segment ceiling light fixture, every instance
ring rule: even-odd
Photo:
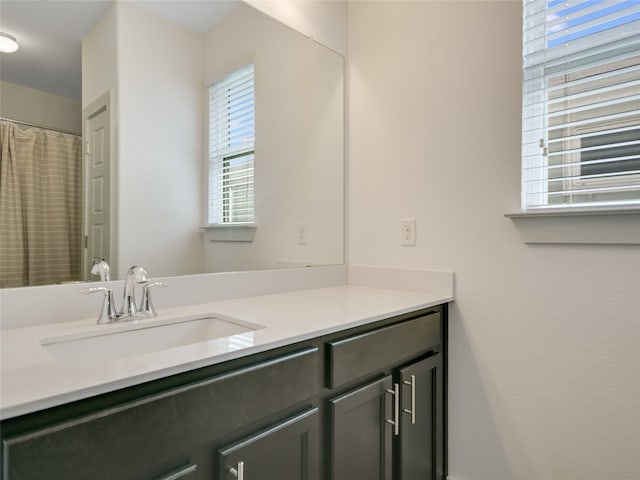
[[[9,53],[15,52],[19,48],[18,44],[16,40],[13,36],[3,32],[0,32],[0,52]]]

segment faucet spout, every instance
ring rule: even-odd
[[[145,269],[138,265],[134,265],[128,269],[125,281],[123,304],[119,315],[130,316],[135,316],[138,310],[135,299],[135,288],[137,284],[143,284],[149,282],[149,277]]]
[[[110,281],[110,268],[108,262],[104,259],[99,260],[94,260],[90,273],[94,275],[99,275],[101,281]]]

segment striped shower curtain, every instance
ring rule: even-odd
[[[0,127],[0,287],[15,287],[59,283],[80,280],[82,224],[82,192],[81,137],[2,120]]]

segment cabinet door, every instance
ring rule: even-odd
[[[219,452],[220,478],[224,480],[272,480],[276,479],[299,480],[319,480],[319,474],[319,431],[318,408],[314,408],[294,417],[289,419],[257,434],[225,448]]]
[[[441,354],[437,354],[398,370],[398,381],[401,391],[401,405],[400,438],[397,443],[396,458],[396,479],[401,480],[432,480],[441,479],[443,475],[443,387]]]
[[[330,401],[332,412],[332,455],[331,462],[332,480],[390,480],[392,463],[392,425],[386,420],[392,420],[393,400],[388,391],[392,390],[391,376],[387,376]]]

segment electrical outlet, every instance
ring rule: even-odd
[[[296,227],[296,243],[299,245],[306,245],[307,241],[307,225],[305,224],[297,224]]]
[[[400,220],[401,226],[401,246],[416,246],[416,222],[415,218],[405,218]]]

